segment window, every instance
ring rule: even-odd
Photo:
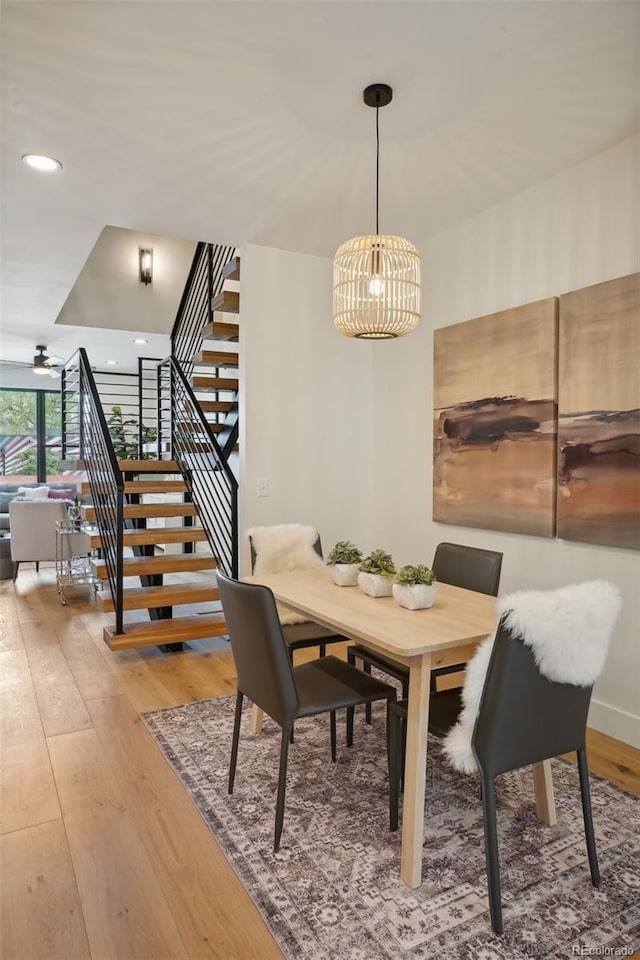
[[[0,388],[0,480],[14,483],[55,481],[61,479],[58,464],[61,452],[61,402],[59,393],[36,390],[8,389]]]

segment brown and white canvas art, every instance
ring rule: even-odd
[[[640,274],[636,273],[562,295],[560,299],[559,366],[559,434],[557,535],[566,539],[636,549],[640,548]]]
[[[434,463],[433,518],[439,522],[549,537],[554,536],[557,418],[556,372],[557,330],[557,298],[550,298],[436,330],[434,336]]]

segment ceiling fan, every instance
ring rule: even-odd
[[[45,352],[47,348],[46,345],[36,345],[36,349],[38,353],[34,355],[32,363],[8,360],[0,361],[5,366],[15,366],[30,367],[35,374],[42,375],[47,375],[53,378],[58,378],[61,376],[58,367],[64,364],[64,359],[57,356],[48,356]]]

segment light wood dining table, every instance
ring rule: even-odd
[[[412,889],[422,883],[422,867],[430,678],[433,669],[467,661],[481,640],[496,628],[496,601],[494,597],[440,583],[435,604],[429,609],[411,611],[399,606],[393,598],[370,598],[357,587],[339,588],[331,581],[328,569],[318,570],[248,576],[243,581],[269,586],[278,602],[347,638],[390,656],[408,666],[410,672],[405,767],[404,799],[402,824],[401,878]],[[534,783],[538,817],[550,825],[556,821],[549,760],[534,766]],[[253,730],[260,732],[262,713],[254,707]]]

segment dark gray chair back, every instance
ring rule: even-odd
[[[503,555],[499,552],[446,542],[437,545],[432,564],[432,568],[437,580],[444,583],[493,596],[498,596]]]
[[[550,681],[539,672],[531,648],[501,622],[496,635],[472,740],[474,753],[481,769],[490,777],[585,747],[586,724],[592,688]]]
[[[272,592],[268,587],[238,582],[216,570],[218,586],[238,676],[238,689],[284,728],[289,727],[298,711],[299,703],[292,667],[284,640]]]

